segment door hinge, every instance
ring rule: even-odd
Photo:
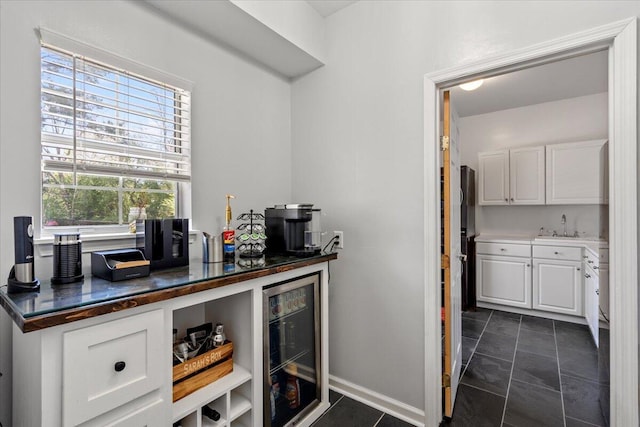
[[[451,387],[451,378],[450,374],[446,373],[445,372],[442,376],[442,387],[445,388]]]
[[[446,269],[450,268],[450,259],[448,255],[442,254],[441,257],[441,267],[442,269]]]
[[[441,144],[441,150],[443,151],[447,151],[449,148],[449,137],[447,136],[442,136],[440,140]]]

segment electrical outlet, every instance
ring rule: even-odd
[[[343,231],[334,231],[334,236],[336,243],[337,241],[336,247],[339,249],[343,249],[344,247],[344,235]]]

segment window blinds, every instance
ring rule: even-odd
[[[41,120],[42,172],[68,172],[98,175],[121,176],[135,178],[180,181],[190,181],[190,93],[186,91],[49,46],[43,45],[41,52]]]

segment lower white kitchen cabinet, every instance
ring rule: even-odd
[[[479,236],[476,240],[476,294],[478,306],[499,309],[502,305],[507,312],[511,306],[525,311],[513,310],[522,313],[529,312],[534,315],[543,316],[553,314],[554,318],[582,323],[586,320],[590,327],[596,343],[598,330],[608,318],[608,250],[603,242],[556,238],[540,238],[530,239],[513,236]]]
[[[477,243],[476,273],[477,301],[506,305],[523,308],[531,308],[531,268],[530,245],[526,245],[495,243]]]
[[[229,427],[262,427],[263,420],[263,289],[274,284],[312,275],[320,277],[320,354],[321,372],[319,377],[320,405],[299,421],[298,426],[308,426],[328,408],[328,262],[325,261],[238,281],[232,284],[195,291],[187,284],[178,296],[141,305],[130,304],[128,308],[104,315],[91,315],[89,308],[74,321],[23,332],[18,324],[13,324],[13,427],[108,426],[120,427],[161,426],[170,427],[177,421],[185,427],[200,427],[211,425]],[[178,338],[185,336],[186,329],[206,322],[223,322],[227,339],[233,342],[233,371],[174,401],[172,353],[173,329],[177,329]],[[221,419],[214,422],[203,417],[202,408],[209,404],[221,414]]]
[[[534,309],[579,316],[583,315],[583,297],[581,269],[581,261],[575,261],[537,259],[533,259],[533,301],[532,308]]]
[[[584,276],[585,290],[585,317],[595,343],[598,347],[599,327],[599,298],[598,279],[594,272],[589,268],[585,268]]]
[[[166,327],[166,310],[157,306],[151,305],[126,312],[83,320],[23,334],[15,324],[13,330],[13,419],[15,427],[45,426],[121,426],[164,425],[171,416],[170,382],[168,362],[170,363],[170,334]]]
[[[583,301],[582,258],[583,249],[581,247],[533,245],[533,308],[541,310],[577,316],[583,316]]]
[[[584,257],[584,263],[585,301],[585,316],[596,346],[599,346],[599,333],[600,327],[607,327],[609,313],[608,280],[608,250],[604,249],[597,250],[593,249],[586,249]]]
[[[132,316],[62,333],[62,387],[65,391],[62,401],[62,412],[63,426],[75,426],[160,389],[163,381],[163,362],[157,356],[163,353],[165,343],[163,329],[165,311],[159,309]]]

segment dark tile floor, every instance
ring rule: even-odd
[[[598,364],[597,351],[587,326],[517,314],[482,309],[463,313],[463,370],[450,426],[526,427],[531,426],[605,426],[598,399],[601,385],[598,380]]]
[[[463,367],[452,419],[443,425],[477,427],[554,427],[582,427],[605,426],[598,400],[599,391],[597,351],[586,326],[498,311],[479,309],[474,312],[463,312]],[[331,390],[330,395],[330,408],[314,423],[312,427],[407,427],[411,425],[390,415]]]
[[[379,410],[375,409],[332,390],[330,390],[329,399],[331,407],[316,421],[311,425],[314,427],[411,427],[411,425]]]

